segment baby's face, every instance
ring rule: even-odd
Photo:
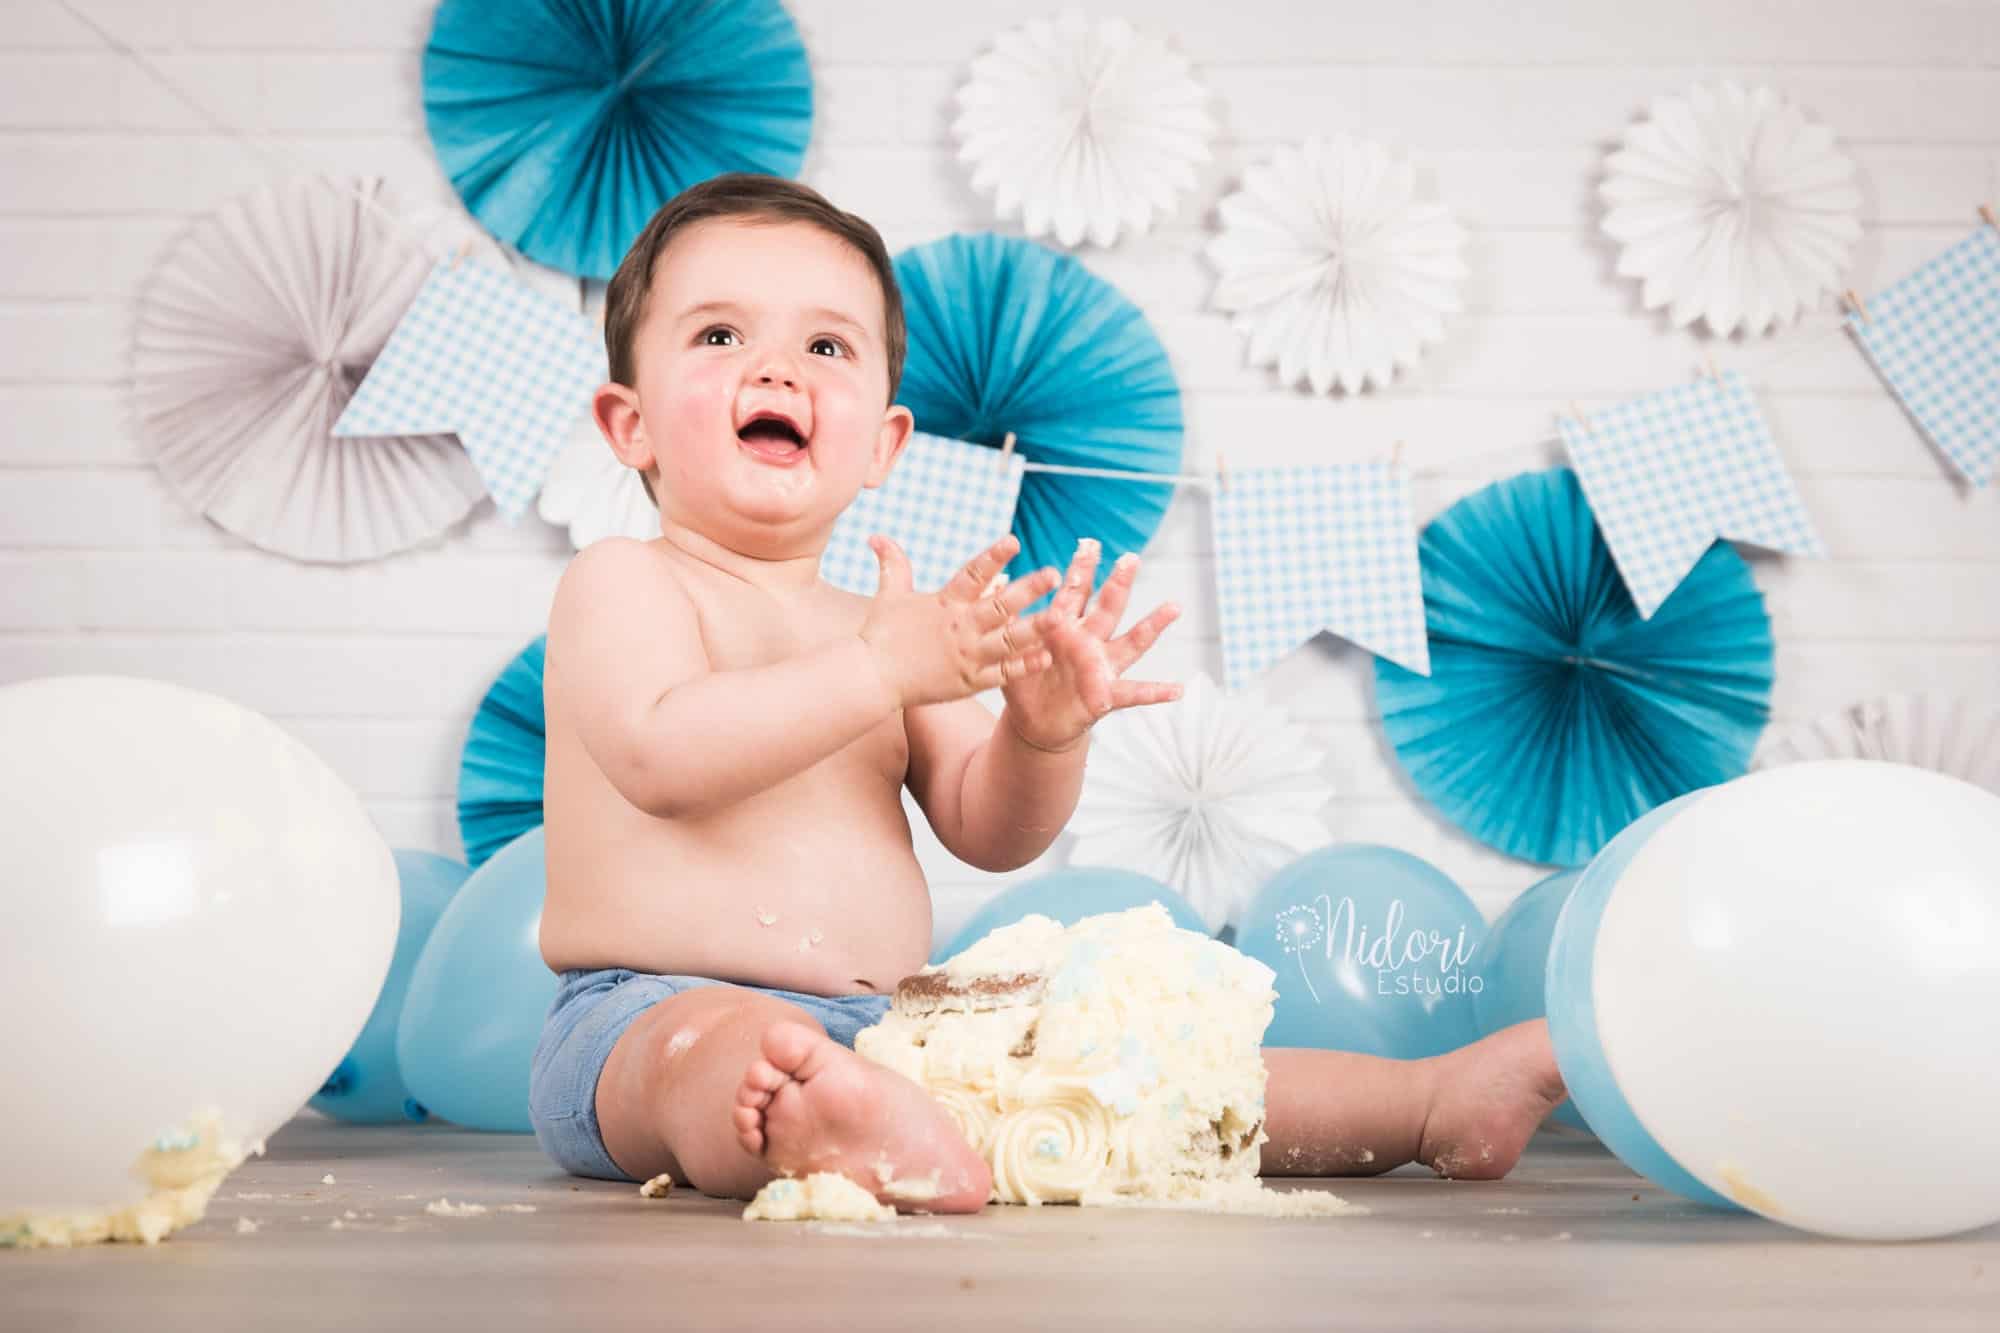
[[[868,259],[838,238],[810,225],[714,218],[677,235],[656,265],[645,317],[636,334],[636,389],[643,428],[661,472],[662,513],[748,554],[771,558],[804,554],[864,485],[879,485],[909,428],[909,413],[889,405],[883,293]]]

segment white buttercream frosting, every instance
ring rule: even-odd
[[[924,970],[948,984],[918,1003],[903,995],[881,1023],[858,1034],[857,1051],[929,1088],[993,1168],[995,1200],[1020,1203],[1196,1200],[1258,1175],[1266,1075],[1260,1048],[1275,1002],[1272,970],[1227,945],[1176,925],[1159,904],[1086,918],[1068,929],[1038,914],[999,929],[948,962]]]
[[[184,1127],[164,1134],[139,1154],[132,1171],[146,1185],[149,1193],[137,1203],[97,1210],[0,1214],[0,1247],[65,1247],[113,1241],[135,1241],[153,1245],[172,1232],[203,1219],[208,1202],[224,1178],[248,1156],[265,1152],[261,1140],[246,1145],[225,1136],[220,1113],[212,1109],[194,1115]]]

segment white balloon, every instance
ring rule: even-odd
[[[0,942],[0,1073],[6,1092],[0,1151],[0,1214],[125,1207],[147,1194],[131,1168],[141,1152],[212,1107],[223,1135],[249,1144],[274,1132],[317,1090],[361,1030],[384,981],[394,948],[401,901],[392,853],[353,792],[320,758],[268,719],[214,695],[140,678],[76,676],[40,679],[0,689],[0,730],[7,758],[0,770],[0,843],[8,863],[0,895],[8,921]]]
[[[1943,1236],[2000,1220],[2000,1080],[1992,1065],[2000,1012],[2000,797],[1953,777],[1894,763],[1840,760],[1793,764],[1750,775],[1706,792],[1652,835],[1619,878],[1598,928],[1592,967],[1598,1039],[1624,1099],[1662,1148],[1706,1186],[1760,1214],[1807,1230],[1863,1240]]]

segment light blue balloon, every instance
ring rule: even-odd
[[[1556,921],[1548,956],[1546,1003],[1551,1038],[1560,1071],[1572,1098],[1593,1131],[1628,1167],[1667,1189],[1703,1204],[1743,1212],[1738,1204],[1711,1190],[1683,1167],[1647,1131],[1617,1085],[1610,1062],[1600,1044],[1594,1005],[1593,970],[1597,931],[1618,880],[1645,842],[1686,804],[1704,794],[1699,790],[1668,801],[1632,823],[1605,846],[1587,867]],[[1661,996],[1661,1003],[1672,1003],[1673,996]]]
[[[401,913],[394,956],[378,999],[355,1043],[309,1104],[330,1117],[353,1123],[385,1123],[426,1119],[427,1109],[409,1093],[400,1074],[396,1054],[397,1032],[408,986],[419,957],[435,925],[460,886],[472,872],[461,862],[423,851],[397,849],[393,854],[400,882]]]
[[[471,1129],[532,1133],[528,1096],[531,1059],[558,983],[539,955],[538,930],[545,897],[544,835],[537,826],[496,853],[467,879],[433,930],[409,983],[395,1048],[405,1084],[429,1112]]]
[[[1422,859],[1388,846],[1346,843],[1312,851],[1278,871],[1257,894],[1243,916],[1236,947],[1275,970],[1278,998],[1264,1044],[1353,1051],[1398,1058],[1421,1058],[1453,1050],[1478,1038],[1468,991],[1477,984],[1485,922],[1476,905],[1451,878]]]
[[[1484,985],[1472,995],[1475,1020],[1481,1036],[1546,1015],[1546,976],[1549,947],[1557,918],[1583,871],[1570,868],[1551,875],[1519,895],[1487,931],[1479,971]],[[1571,1100],[1565,1099],[1550,1118],[1578,1129],[1590,1128]]]
[[[933,953],[931,962],[942,963],[999,927],[1011,924],[1033,913],[1048,916],[1066,926],[1091,915],[1125,910],[1157,901],[1166,907],[1175,924],[1205,935],[1209,932],[1199,914],[1174,889],[1142,873],[1112,867],[1082,866],[1065,868],[1010,887],[982,905],[947,944]]]

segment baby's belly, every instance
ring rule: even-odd
[[[542,954],[552,969],[620,967],[655,973],[692,975],[827,995],[888,991],[927,961],[932,923],[928,886],[909,842],[908,826],[898,803],[892,826],[860,811],[847,827],[817,812],[812,834],[789,830],[780,822],[762,821],[754,835],[712,830],[701,834],[656,823],[644,838],[579,838],[569,847],[550,830],[549,893],[541,929]]]

